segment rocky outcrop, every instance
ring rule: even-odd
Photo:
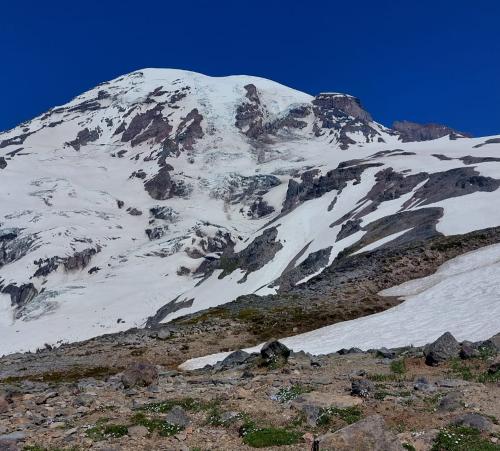
[[[356,98],[348,95],[335,93],[324,93],[319,95],[312,101],[314,114],[317,120],[313,128],[315,136],[327,136],[330,142],[337,142],[342,150],[346,150],[351,145],[356,144],[356,141],[350,136],[360,134],[364,137],[366,142],[373,142],[378,136],[378,141],[384,141],[378,130],[372,126],[372,119],[370,114],[362,108],[360,101]]]
[[[79,151],[81,147],[86,145],[91,142],[97,141],[101,135],[102,131],[100,127],[90,130],[89,128],[85,128],[77,133],[77,137],[72,141],[65,143],[70,146],[75,150]]]
[[[301,176],[301,182],[290,179],[282,209],[282,213],[287,212],[291,210],[301,203],[308,200],[321,197],[326,193],[335,190],[340,192],[346,187],[348,182],[353,181],[358,184],[361,180],[361,174],[368,168],[380,166],[382,163],[366,163],[352,166],[348,166],[341,164],[335,169],[329,171],[324,175],[317,176],[317,170],[306,171]]]
[[[171,178],[169,171],[173,169],[173,168],[166,166],[162,167],[154,177],[144,183],[144,186],[149,195],[154,199],[159,200],[164,200],[172,197],[175,189],[175,186]]]
[[[219,261],[219,266],[223,271],[219,277],[222,278],[231,273],[238,268],[246,272],[246,275],[260,269],[268,263],[283,246],[279,241],[275,241],[278,235],[278,231],[276,227],[272,227],[265,230],[261,235],[256,237],[244,250],[234,254],[232,248],[229,248],[224,252]]]
[[[429,175],[428,181],[415,192],[412,198],[407,201],[403,206],[404,209],[418,202],[420,206],[427,205],[447,199],[460,196],[464,196],[476,192],[491,192],[497,190],[500,185],[500,181],[491,177],[483,176],[472,167],[464,167],[462,168],[457,168],[442,172],[433,173]]]
[[[457,131],[444,125],[436,124],[423,124],[407,121],[395,121],[392,126],[393,130],[397,131],[402,141],[405,142],[424,141],[437,139],[448,135],[451,139],[455,139],[458,137],[470,137],[471,135]]]
[[[17,309],[21,308],[27,304],[38,295],[38,291],[32,283],[28,283],[18,286],[15,284],[10,284],[2,288],[0,287],[2,292],[10,295],[11,301],[11,305]]]

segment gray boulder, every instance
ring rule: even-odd
[[[481,415],[476,413],[468,413],[454,420],[453,424],[461,426],[471,427],[483,432],[487,432],[491,431],[493,427],[493,423],[489,420]]]
[[[147,363],[133,363],[124,371],[122,375],[121,380],[125,388],[131,388],[137,386],[148,386],[153,384],[157,382],[158,378],[158,372],[155,366]]]
[[[450,412],[459,409],[462,405],[462,396],[460,392],[450,392],[441,399],[438,406],[438,411],[446,411]]]
[[[403,451],[404,449],[394,434],[386,429],[385,423],[381,415],[373,415],[344,428],[332,433],[328,433],[319,437],[316,443],[318,450],[350,451],[357,450],[384,451]]]
[[[179,406],[174,406],[168,413],[165,418],[168,423],[184,428],[188,426],[191,422],[187,414],[183,408]]]
[[[460,356],[461,359],[468,359],[475,358],[480,356],[480,352],[474,344],[474,343],[468,341],[464,341],[461,345]]]
[[[351,388],[351,395],[356,396],[364,397],[365,398],[369,396],[374,390],[374,384],[367,379],[356,379],[352,381]]]
[[[426,364],[434,366],[458,356],[460,351],[460,345],[450,332],[446,332],[435,341],[432,343],[425,346],[424,351]]]

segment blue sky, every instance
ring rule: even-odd
[[[3,2],[0,12],[0,129],[7,129],[75,96],[101,82],[143,67],[168,67],[193,70],[211,75],[246,74],[262,76],[312,94],[322,91],[342,91],[358,96],[377,120],[387,125],[398,119],[443,123],[475,135],[500,134],[500,2],[493,0],[459,1],[341,1],[225,1],[95,0],[75,2],[26,0],[22,2]]]

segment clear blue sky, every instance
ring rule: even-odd
[[[461,130],[481,135],[500,133],[500,0],[371,1],[261,0],[244,1],[94,0],[87,1],[25,0],[3,2],[0,11],[0,129],[7,129],[75,96],[101,82],[143,67],[167,67],[193,70],[211,75],[248,74],[265,77],[312,94],[325,90],[347,92],[358,96],[377,120],[387,125],[398,119],[444,123]]]

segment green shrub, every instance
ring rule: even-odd
[[[500,446],[492,443],[486,439],[482,437],[477,429],[466,427],[450,427],[440,431],[436,439],[432,448],[432,451],[500,451]]]
[[[128,434],[128,427],[124,425],[108,424],[98,424],[93,427],[87,430],[86,435],[93,440],[98,441],[104,440],[110,438],[119,438],[124,436]]]
[[[275,446],[291,445],[299,443],[301,439],[301,433],[280,428],[261,428],[249,432],[243,436],[243,442],[251,447],[260,448]]]
[[[285,403],[295,399],[301,395],[301,394],[306,393],[311,391],[311,389],[300,384],[293,384],[295,385],[280,388],[276,395],[272,398],[282,403]]]
[[[134,425],[138,425],[146,427],[150,433],[155,432],[159,435],[163,437],[167,437],[172,436],[180,432],[183,428],[177,425],[175,425],[158,418],[150,418],[142,413],[138,413],[132,417],[132,421]]]
[[[404,359],[399,359],[401,360],[393,360],[391,363],[390,368],[392,372],[392,373],[401,375],[406,373],[406,364]]]
[[[362,418],[362,411],[356,406],[343,408],[331,407],[321,410],[318,418],[317,425],[327,425],[330,421],[333,416],[341,419],[348,424],[354,423],[358,421]]]

